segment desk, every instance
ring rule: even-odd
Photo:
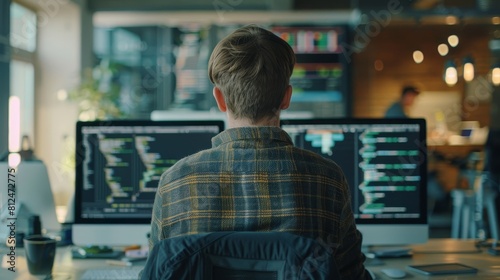
[[[475,248],[473,240],[444,239],[434,239],[423,245],[412,246],[415,252],[412,258],[388,259],[383,259],[384,264],[376,266],[367,266],[367,268],[374,272],[378,279],[391,279],[381,273],[380,270],[387,267],[404,269],[408,275],[405,279],[487,279],[500,279],[500,256],[495,256],[489,255],[486,251],[471,253]],[[70,280],[79,279],[86,269],[110,267],[103,260],[95,259],[71,259],[71,247],[58,247],[56,257],[54,268],[54,280],[66,279]],[[479,273],[470,275],[460,275],[438,276],[429,277],[413,272],[407,271],[406,266],[412,264],[422,264],[441,263],[443,262],[459,262],[479,269]],[[0,279],[5,280],[13,279],[20,280],[41,279],[41,277],[35,277],[30,275],[27,269],[23,248],[17,249],[16,266],[17,272],[14,273],[9,271],[5,268],[5,261],[2,261],[2,268],[0,271]],[[3,246],[0,250],[3,257],[7,253],[7,249]],[[133,265],[144,265],[145,262],[141,262]],[[461,251],[469,251],[469,253],[456,253]],[[445,251],[451,253],[436,253]]]
[[[71,246],[66,246],[64,247],[57,247],[53,270],[53,280],[73,280],[80,279],[86,269],[101,268],[121,268],[118,266],[109,266],[104,259],[72,259]],[[5,280],[39,280],[44,278],[41,276],[33,276],[29,274],[23,248],[16,248],[16,273],[7,270],[8,266],[5,260],[5,257],[8,252],[6,247],[2,246],[0,249],[1,256],[3,257],[0,273],[0,279]],[[133,262],[133,266],[144,266],[146,261],[141,261],[139,262]]]
[[[407,273],[406,279],[492,279],[500,280],[500,256],[493,256],[487,253],[487,248],[483,248],[482,252],[475,252],[475,240],[443,239],[433,239],[425,244],[412,246],[414,253],[411,258],[383,259],[383,264],[376,266],[367,266],[367,268],[374,272],[378,279],[391,279],[379,271],[384,268],[397,268],[405,270]],[[480,269],[478,274],[460,275],[434,276],[431,277],[407,270],[407,265],[417,265],[439,263],[444,263],[446,262],[457,262]]]
[[[470,154],[471,152],[478,151],[482,151],[484,148],[484,144],[463,144],[455,145],[443,144],[439,145],[431,143],[427,146],[428,150],[428,151],[441,153],[449,157],[458,157],[463,158]]]

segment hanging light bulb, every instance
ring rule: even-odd
[[[468,82],[472,81],[474,79],[475,73],[474,68],[474,64],[473,59],[469,56],[468,56],[464,58],[463,63],[463,76],[465,81]]]
[[[450,35],[448,38],[448,42],[451,47],[456,47],[459,43],[459,37],[456,35]]]
[[[445,18],[445,20],[447,25],[456,25],[458,22],[459,21],[457,17],[452,15],[450,15]]]
[[[447,85],[451,86],[455,85],[458,81],[458,74],[457,69],[455,64],[452,60],[448,60],[445,64],[444,79]]]
[[[439,54],[442,56],[446,56],[448,54],[449,50],[448,46],[445,44],[440,44],[437,49]]]
[[[418,50],[417,50],[413,52],[413,56],[414,62],[418,64],[422,62],[423,62],[424,59],[424,55],[422,51]]]
[[[493,85],[498,86],[500,85],[500,64],[496,63],[498,64],[494,64],[491,71],[491,78]]]

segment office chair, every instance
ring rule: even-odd
[[[499,223],[498,219],[499,209],[497,197],[500,190],[499,186],[500,170],[500,157],[497,156],[500,151],[500,130],[490,130],[483,155],[478,152],[471,153],[461,170],[459,175],[459,179],[465,179],[469,188],[467,189],[457,189],[452,191],[452,195],[454,199],[454,207],[452,223],[452,238],[478,238],[481,240],[491,237],[495,240],[499,240]],[[485,209],[488,217],[487,228],[483,215]],[[478,168],[483,161],[483,168]]]
[[[221,280],[234,279],[243,280],[256,279],[260,280],[311,279],[340,279],[333,257],[331,249],[319,241],[289,233],[279,232],[216,232],[176,237],[162,240],[153,249],[142,272],[141,279],[192,279]]]

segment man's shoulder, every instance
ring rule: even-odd
[[[342,172],[340,166],[334,161],[330,159],[324,157],[317,153],[302,148],[294,147],[294,150],[296,163],[302,163],[305,165],[310,166],[314,168],[319,168],[328,172]]]
[[[385,114],[385,117],[404,117],[405,114],[403,108],[399,102],[395,102],[388,108]]]
[[[197,173],[195,172],[200,171],[198,166],[208,166],[205,164],[201,164],[204,162],[213,162],[215,157],[214,153],[214,149],[206,149],[208,150],[203,150],[191,155],[185,157],[179,160],[173,165],[163,172],[160,180],[160,184],[163,183],[172,181],[190,174]]]

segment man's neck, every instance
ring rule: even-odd
[[[227,112],[227,120],[228,128],[248,127],[265,126],[274,126],[279,127],[280,125],[279,112],[276,117],[272,118],[266,118],[262,119],[257,122],[252,122],[251,120],[244,118],[237,118],[239,119],[234,118],[230,112]]]

